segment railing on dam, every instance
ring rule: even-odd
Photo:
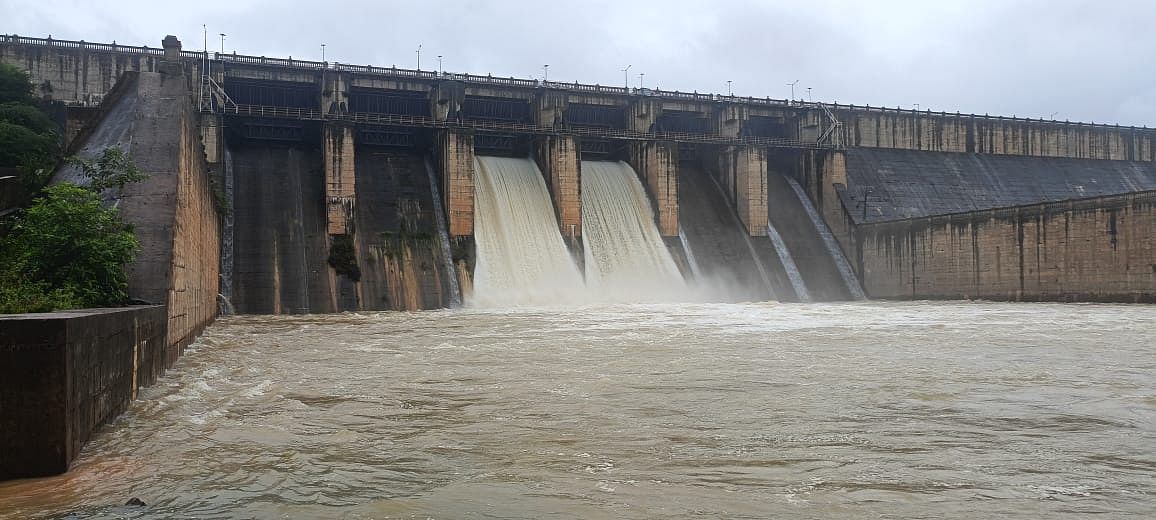
[[[319,121],[342,121],[365,124],[435,128],[456,128],[487,132],[545,135],[570,135],[625,140],[665,141],[710,144],[751,145],[779,148],[806,149],[827,149],[835,147],[827,143],[820,143],[781,138],[755,137],[730,137],[715,135],[668,132],[643,132],[609,128],[579,127],[555,128],[522,123],[486,120],[457,120],[439,121],[433,118],[421,116],[362,113],[329,114],[313,109],[251,105],[232,105],[224,107],[216,106],[214,112],[229,116],[238,116]]]
[[[736,103],[817,111],[822,111],[822,104],[798,100],[746,97],[718,94],[621,87],[507,77],[349,64],[336,62],[303,60],[196,51],[181,51],[181,57],[187,61],[200,61],[207,58],[216,66],[229,64],[271,67],[309,71],[334,71],[396,78],[461,81],[467,83],[511,87],[559,89],[575,92],[615,95],[634,95],[681,101]],[[833,103],[826,103],[833,111],[848,110],[859,112],[891,113],[913,117],[951,117],[994,122],[1019,121],[1041,124],[1101,128],[1151,130],[1146,126],[1141,127],[1051,120],[1040,118],[1025,118],[938,111]],[[0,35],[0,44],[47,47],[132,55],[163,56],[163,49],[144,46],[135,46],[7,35]]]

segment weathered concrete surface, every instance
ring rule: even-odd
[[[573,136],[552,136],[539,139],[535,148],[536,161],[544,175],[550,191],[562,235],[573,249],[575,240],[581,236],[580,159],[579,146]]]
[[[327,124],[322,131],[322,146],[326,185],[327,228],[329,235],[340,235],[349,233],[355,201],[355,163],[353,129],[347,125]]]
[[[1156,130],[1125,127],[940,113],[874,109],[840,106],[833,111],[843,126],[843,142],[849,147],[869,147],[951,152],[1138,161],[1156,161]],[[812,112],[799,120],[799,134],[805,134],[825,124],[822,112]]]
[[[768,169],[767,150],[761,147],[741,146],[725,146],[718,154],[719,164],[718,169],[723,185],[728,187],[737,212],[748,233],[752,236],[765,236],[768,216]],[[695,192],[688,192],[686,196],[696,196]]]
[[[680,220],[686,241],[687,260],[692,259],[700,277],[699,282],[736,301],[761,301],[778,298],[794,300],[794,293],[774,252],[768,255],[760,254],[762,248],[756,246],[759,237],[751,237],[738,219],[726,197],[704,170],[692,162],[686,161],[678,165],[679,185],[685,192],[694,194],[683,199],[679,204]]]
[[[48,476],[65,472],[94,430],[123,411],[135,396],[137,387],[152,384],[165,369],[166,326],[169,320],[163,305],[114,309],[79,310],[42,314],[0,315],[0,479]]]
[[[256,142],[240,142],[230,145],[235,175],[235,186],[233,206],[235,231],[234,305],[238,313],[255,314],[323,313],[336,311],[334,282],[328,265],[329,237],[326,220],[326,186],[321,150],[315,146],[273,144]]]
[[[28,72],[38,97],[86,106],[98,106],[106,93],[110,91],[124,72],[157,72],[161,57],[157,55],[134,55],[75,48],[58,48],[24,45],[0,44],[0,62],[16,66]]]
[[[847,173],[844,202],[857,222],[874,222],[946,214],[1119,194],[1156,189],[1156,163],[1041,157],[1008,156],[966,153],[953,153],[857,148],[846,151]],[[864,209],[863,201],[865,194],[868,200]]]
[[[83,157],[96,157],[108,147],[120,147],[148,177],[144,181],[127,185],[121,194],[107,192],[106,197],[115,198],[122,217],[133,226],[141,247],[136,258],[127,268],[130,297],[156,304],[165,304],[169,313],[169,363],[216,316],[220,249],[217,211],[214,205],[213,189],[200,140],[199,117],[190,99],[187,77],[171,68],[159,73],[146,72],[126,75],[127,86],[117,86],[117,95],[109,98],[110,105],[100,107],[104,116],[90,133],[77,154]],[[54,181],[86,182],[73,167],[66,167],[56,173]]]
[[[473,135],[469,133],[445,130],[438,133],[435,154],[435,164],[442,183],[441,193],[444,199],[443,206],[447,213],[449,236],[454,237],[473,235],[474,211],[474,158]]]
[[[801,202],[782,174],[778,172],[770,172],[767,178],[769,220],[774,224],[797,267],[812,300],[817,301],[831,301],[850,300],[852,297],[839,271],[835,260],[821,237],[820,232],[806,211]]]
[[[641,178],[652,200],[657,223],[660,234],[665,237],[678,237],[679,222],[678,217],[679,194],[678,183],[678,149],[674,143],[662,142],[638,142],[630,144],[629,164]]]
[[[1156,191],[1138,193],[864,225],[858,231],[856,258],[867,291],[872,298],[922,299],[980,298],[997,300],[1146,302],[1156,304]]]
[[[440,243],[427,163],[422,156],[383,147],[358,146],[356,153],[356,197],[354,234],[361,279],[356,285],[358,298],[356,307],[348,310],[416,310],[448,307],[451,300],[449,277],[457,274],[447,272],[446,263]]]

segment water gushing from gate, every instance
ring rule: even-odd
[[[635,302],[640,301],[669,301],[687,298],[687,286],[677,266],[658,231],[650,204],[642,184],[631,167],[624,162],[594,161],[581,161],[582,223],[585,246],[586,284],[600,300]]]
[[[572,260],[560,233],[550,196],[540,171],[533,160],[478,156],[475,160],[476,177],[475,226],[476,258],[472,304],[483,306],[546,304],[575,301],[584,297],[582,275]]]

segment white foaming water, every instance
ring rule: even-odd
[[[688,296],[688,289],[654,222],[653,213],[643,187],[632,168],[623,162],[581,161],[582,221],[587,286],[598,300],[632,302],[685,300]]]
[[[582,299],[584,291],[582,276],[572,259],[559,231],[558,223],[543,176],[533,160],[478,156],[475,160],[475,229],[476,259],[473,296],[469,303],[480,306],[529,305],[569,302]]]
[[[810,302],[810,295],[806,288],[805,283],[785,243],[776,228],[768,220],[767,229],[767,234],[770,239],[799,300],[803,302]]]

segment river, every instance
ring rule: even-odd
[[[1011,518],[1150,518],[1156,508],[1156,308],[1149,306],[975,303],[862,303],[838,304],[729,304],[607,305],[568,309],[472,310],[296,316],[222,317],[155,386],[144,390],[129,410],[94,436],[68,475],[0,484],[0,518]],[[146,506],[123,506],[133,496]]]

